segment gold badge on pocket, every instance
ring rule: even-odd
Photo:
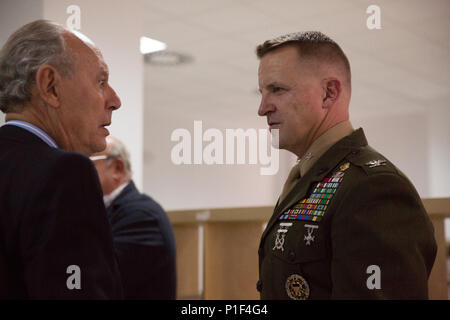
[[[285,285],[286,290],[287,294],[291,299],[296,300],[306,300],[309,296],[309,286],[306,280],[301,276],[297,274],[293,274],[287,278]]]

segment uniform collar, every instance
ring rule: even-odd
[[[310,147],[303,157],[298,160],[300,164],[299,168],[301,176],[304,176],[307,172],[327,150],[337,142],[343,138],[353,133],[354,130],[349,120],[347,120],[336,125],[328,130],[315,140]]]

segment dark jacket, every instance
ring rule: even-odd
[[[122,299],[122,292],[119,273],[113,250],[110,227],[102,200],[100,184],[95,168],[90,160],[82,154],[52,148],[30,132],[14,126],[2,126],[0,130],[0,299]],[[72,285],[76,282],[71,277],[77,274],[71,266],[78,266],[81,289],[73,289]]]
[[[260,280],[257,285],[263,299],[428,299],[427,281],[435,259],[437,249],[432,224],[413,185],[396,167],[368,145],[361,128],[332,146],[300,180],[282,202],[277,205],[261,240],[259,254]]]
[[[139,192],[132,181],[127,185],[107,209],[108,214],[112,227],[114,245],[118,259],[123,285],[125,299],[149,299],[168,300],[176,298],[176,256],[174,235],[167,215],[158,203],[148,196]]]

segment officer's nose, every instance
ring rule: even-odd
[[[272,112],[276,109],[274,104],[263,94],[261,97],[261,101],[259,106],[258,113],[259,116],[266,116],[268,112]]]

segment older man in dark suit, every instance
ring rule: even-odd
[[[6,115],[6,123],[0,130],[0,299],[122,299],[120,277],[112,245],[110,227],[102,201],[100,185],[94,166],[87,156],[105,148],[108,131],[105,127],[111,123],[112,111],[120,107],[121,101],[108,83],[108,68],[100,52],[91,41],[81,34],[75,34],[49,21],[39,20],[24,26],[12,34],[0,52],[0,108]]]
[[[176,255],[175,240],[170,222],[162,207],[150,197],[144,194],[140,193],[131,179],[132,173],[129,154],[124,144],[116,138],[109,136],[107,140],[107,148],[102,152],[94,154],[91,158],[94,162],[97,168],[104,196],[104,201],[111,224],[114,244],[118,260],[123,286],[125,299],[137,299],[170,300],[176,298]]]

